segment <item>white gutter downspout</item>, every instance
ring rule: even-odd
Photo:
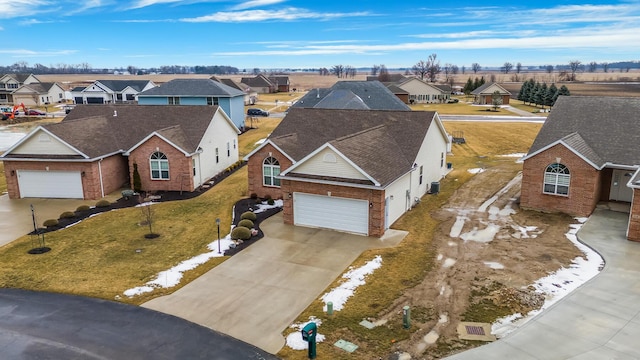
[[[103,178],[101,166],[101,163],[103,159],[101,159],[98,161],[99,177],[100,181],[101,197],[103,197],[105,196],[104,191]]]

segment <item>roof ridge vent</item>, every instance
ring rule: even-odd
[[[118,110],[114,110],[113,115],[113,117],[117,117],[118,116],[117,111]]]

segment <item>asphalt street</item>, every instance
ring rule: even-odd
[[[8,360],[58,359],[62,360],[83,359],[131,359],[192,359],[237,360],[245,359],[260,360],[276,360],[275,356],[239,340],[185,320],[141,307],[97,299],[59,294],[35,292],[15,289],[0,289],[0,359]]]

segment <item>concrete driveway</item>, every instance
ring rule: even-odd
[[[233,256],[222,264],[170,295],[151,300],[142,306],[180,317],[232,336],[274,354],[284,346],[285,340],[282,333],[311,302],[320,296],[325,289],[366,249],[394,247],[406,236],[406,232],[391,230],[381,239],[348,234],[332,231],[284,225],[281,212],[260,224],[265,234],[264,238]]]

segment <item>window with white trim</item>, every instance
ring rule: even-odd
[[[547,194],[562,195],[566,196],[568,194],[570,182],[570,172],[568,168],[564,165],[559,163],[553,163],[548,166],[545,170],[544,176],[544,180],[543,193]]]
[[[170,180],[169,171],[169,164],[167,156],[161,152],[155,152],[151,155],[150,160],[151,178],[154,180]]]
[[[216,163],[219,163],[219,148],[215,148],[215,153]]]
[[[180,105],[180,97],[168,97],[168,104],[171,105]]]
[[[423,166],[421,165],[419,169],[419,184],[420,186],[423,182]]]
[[[280,165],[277,159],[269,157],[264,160],[263,165],[263,185],[268,186],[275,186],[280,187],[280,179],[276,178],[280,173]]]

